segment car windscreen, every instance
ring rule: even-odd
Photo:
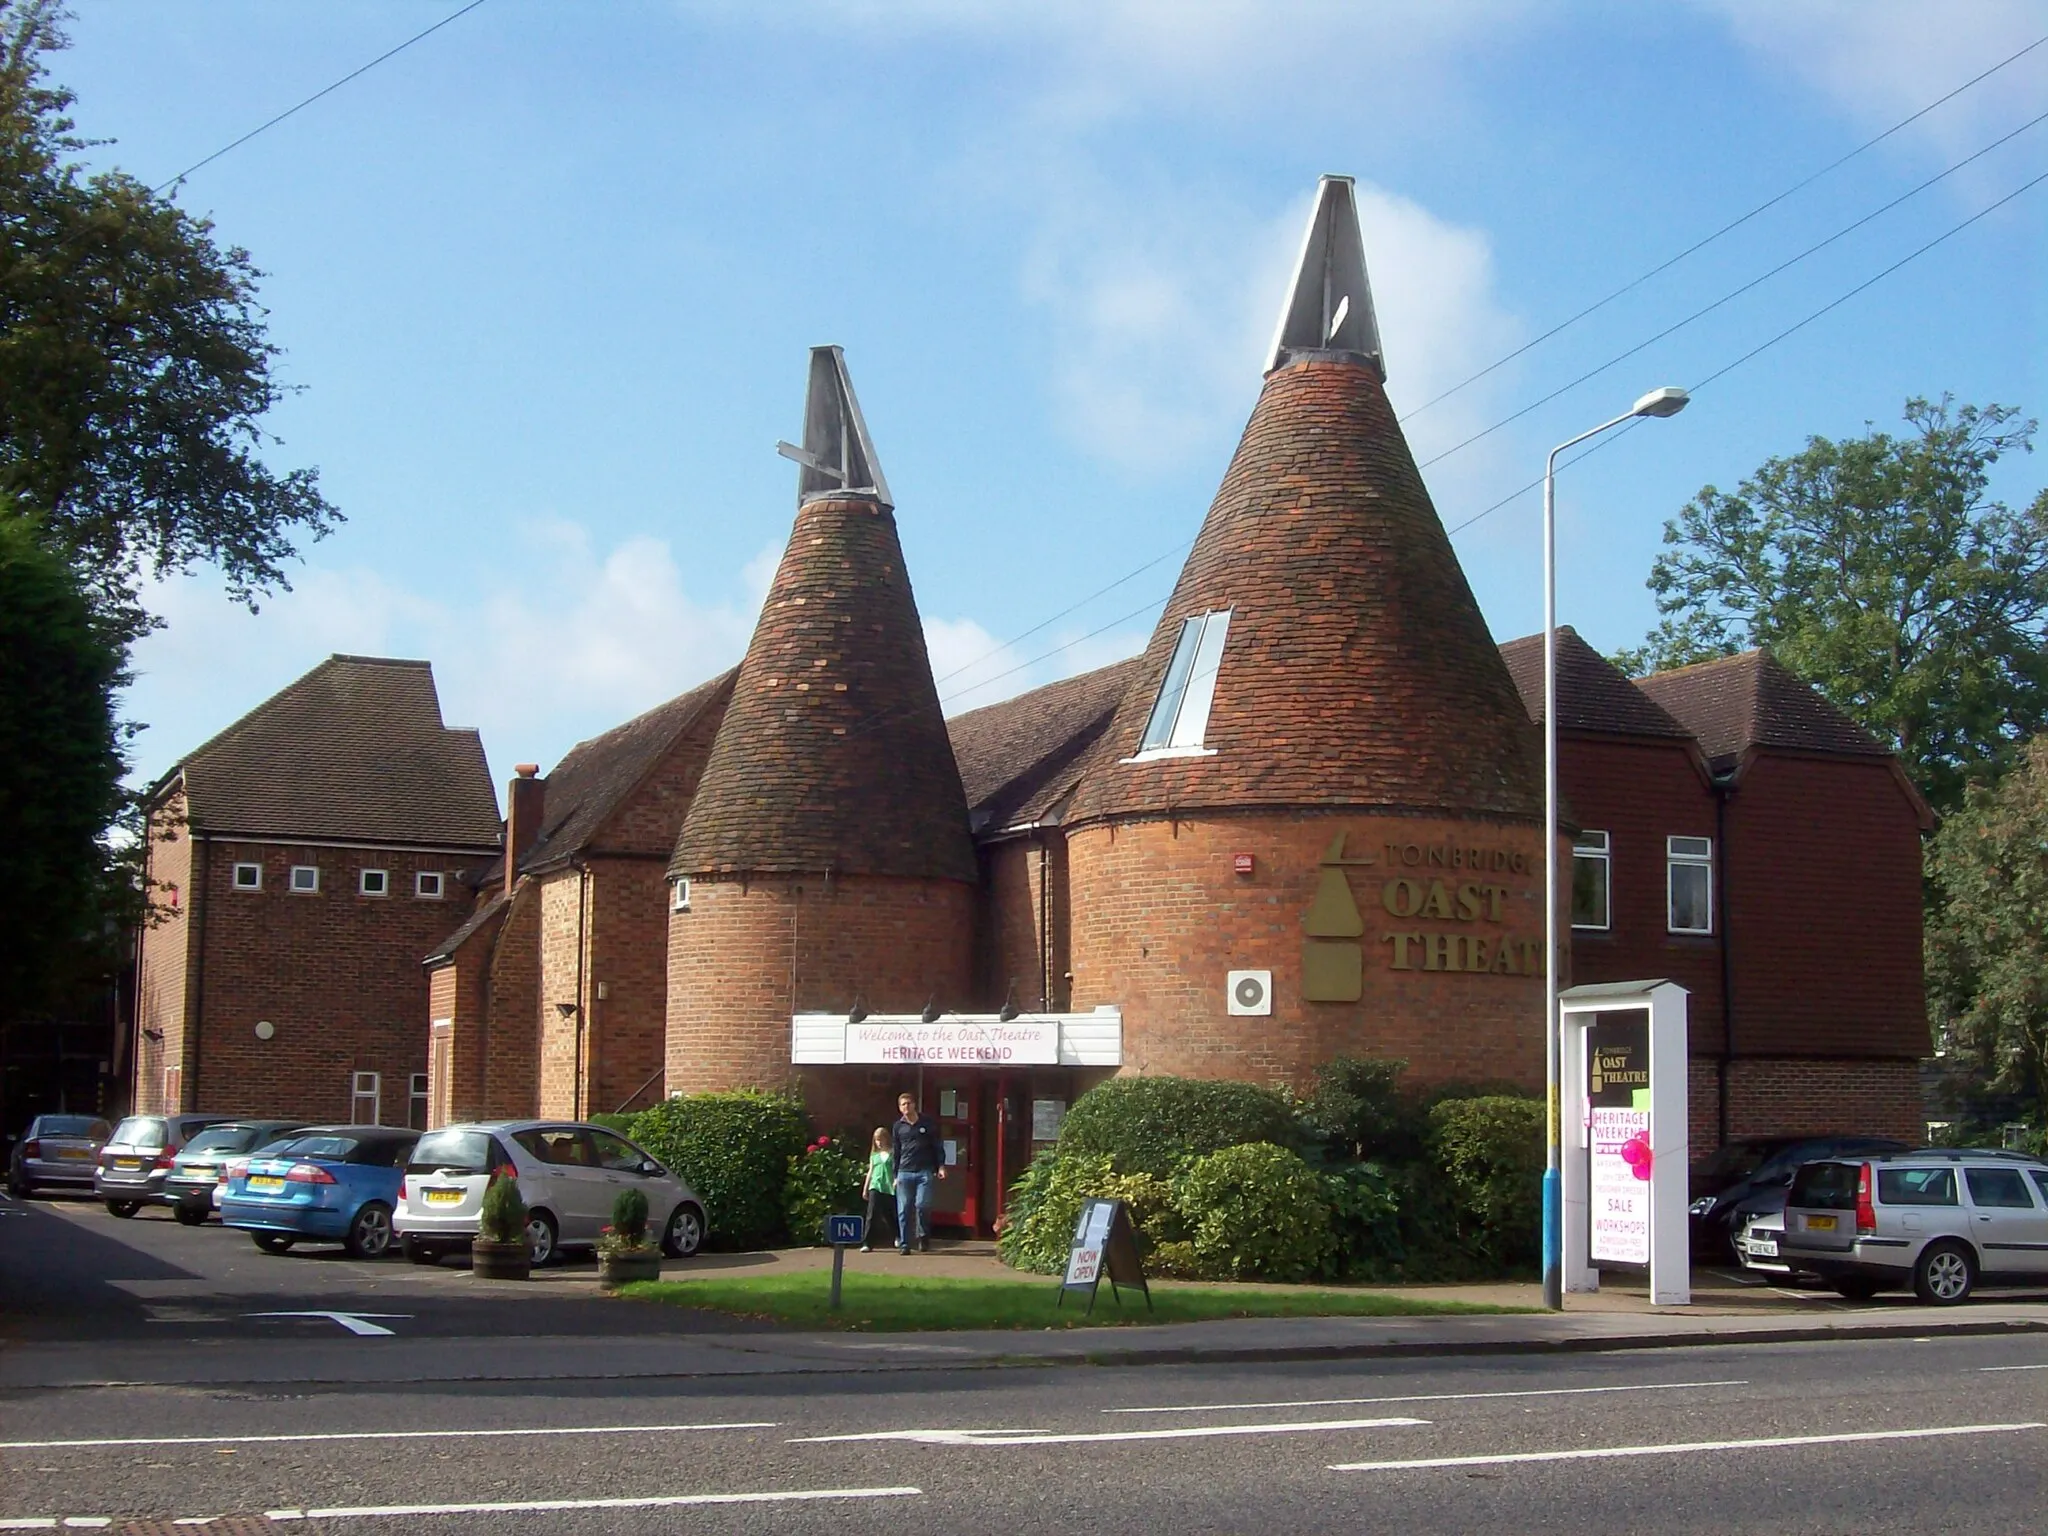
[[[160,1117],[131,1116],[119,1123],[109,1141],[145,1149],[161,1149],[168,1142],[168,1129],[166,1121]]]
[[[71,1137],[104,1140],[109,1132],[108,1124],[104,1120],[89,1116],[71,1115],[47,1115],[39,1117],[36,1125],[37,1135],[58,1138]]]
[[[415,1170],[447,1171],[453,1173],[483,1173],[491,1171],[507,1160],[491,1135],[482,1131],[449,1129],[426,1133],[414,1147],[407,1166]]]
[[[237,1153],[249,1150],[265,1132],[255,1127],[226,1125],[207,1128],[197,1133],[186,1144],[184,1150],[187,1154],[204,1152]]]
[[[1855,1210],[1859,1184],[1860,1164],[1826,1161],[1805,1164],[1795,1176],[1787,1200],[1788,1207],[1828,1210]]]
[[[315,1135],[295,1138],[272,1150],[271,1155],[279,1157],[306,1158],[347,1161],[358,1145],[357,1138],[334,1135]]]

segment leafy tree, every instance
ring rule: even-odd
[[[22,1015],[50,1003],[96,959],[100,959],[135,890],[99,839],[123,801],[114,694],[125,679],[122,647],[62,557],[47,548],[34,522],[0,505],[0,848],[4,848],[6,875],[0,893],[0,1013]]]
[[[1928,859],[1929,877],[1939,896],[1927,939],[1929,1010],[1937,1036],[1952,1059],[1959,1058],[1968,1092],[1960,1110],[1969,1115],[1975,1100],[2002,1099],[2032,1113],[2037,1122],[2048,1103],[2048,735],[2034,741],[2020,765],[1993,788],[1976,787],[1935,836]]]
[[[136,598],[143,579],[203,563],[217,565],[238,601],[287,584],[282,571],[300,536],[318,538],[340,519],[307,469],[274,474],[256,456],[266,441],[258,422],[285,392],[270,372],[278,350],[267,341],[255,270],[246,251],[216,246],[212,227],[119,170],[87,175],[76,157],[91,145],[74,134],[71,91],[48,81],[45,59],[66,46],[63,9],[51,0],[0,0],[0,367],[0,487],[70,553],[98,603],[131,637],[149,626]]]
[[[1947,395],[1938,403],[1909,399],[1904,413],[1911,435],[1876,432],[1841,443],[1814,436],[1795,457],[1769,459],[1730,496],[1708,485],[1669,524],[1649,581],[1664,618],[1642,646],[1615,659],[1635,675],[1764,646],[1899,753],[1925,795],[1940,810],[1957,805],[1969,780],[1996,776],[2048,718],[2048,491],[2018,513],[1986,496],[1990,468],[2006,453],[2030,450],[2036,424],[1999,405],[1956,407]]]

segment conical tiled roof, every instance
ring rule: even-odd
[[[805,475],[795,527],[734,684],[733,695],[679,836],[670,874],[819,871],[975,881],[977,873],[960,776],[942,714],[890,504],[873,488],[883,485],[842,368],[814,368],[802,463]],[[859,464],[839,482],[866,479],[867,490],[813,490],[821,465],[837,466],[833,444],[860,444]],[[820,407],[820,390],[840,401],[838,418]]]
[[[1385,806],[1536,818],[1541,811],[1541,743],[1482,617],[1417,470],[1371,360],[1325,354],[1287,362],[1269,374],[1244,435],[1109,736],[1114,755],[1085,781],[1069,820],[1198,808],[1294,805]],[[1136,756],[1185,619],[1227,608],[1231,615],[1200,755]]]

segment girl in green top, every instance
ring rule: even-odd
[[[866,1203],[865,1239],[861,1246],[861,1252],[871,1252],[878,1221],[886,1217],[894,1236],[896,1196],[894,1190],[891,1135],[887,1127],[877,1127],[871,1139],[871,1151],[863,1186]]]

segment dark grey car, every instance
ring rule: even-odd
[[[94,1192],[116,1217],[132,1217],[145,1204],[161,1201],[165,1184],[178,1152],[195,1132],[233,1118],[225,1115],[174,1114],[170,1115],[133,1115],[122,1120],[101,1150],[93,1182]]]
[[[7,1182],[9,1194],[21,1199],[40,1189],[68,1189],[78,1193],[92,1191],[98,1153],[111,1134],[109,1122],[96,1116],[77,1114],[44,1114],[31,1121],[10,1156]]]
[[[163,1184],[162,1197],[183,1225],[202,1225],[218,1207],[220,1192],[226,1181],[226,1168],[230,1159],[246,1154],[305,1128],[303,1122],[291,1120],[235,1120],[211,1125],[197,1132],[176,1155]]]

